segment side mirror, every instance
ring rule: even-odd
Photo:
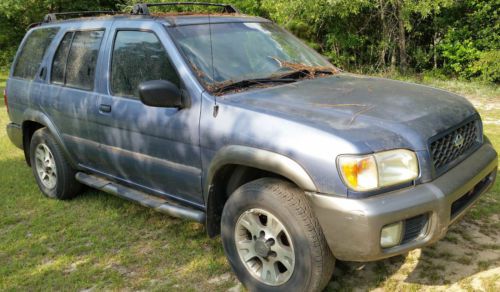
[[[146,81],[139,84],[139,96],[142,103],[149,106],[158,107],[169,107],[182,108],[183,104],[181,92],[177,86],[173,83],[169,81],[163,80],[153,80],[151,81]]]

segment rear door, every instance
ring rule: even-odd
[[[48,82],[41,85],[40,96],[44,97],[41,103],[47,113],[57,126],[68,149],[73,156],[77,158],[78,162],[84,164],[94,164],[98,150],[93,143],[89,143],[91,134],[88,128],[88,112],[95,104],[97,97],[95,90],[95,72],[103,39],[106,32],[104,28],[97,26],[93,28],[76,28],[67,30],[62,37],[49,64],[50,72],[47,77]]]
[[[178,55],[163,26],[154,22],[125,21],[121,22],[116,21],[106,45],[109,60],[104,64],[102,74],[103,88],[106,93],[100,95],[91,114],[96,121],[91,130],[99,136],[100,162],[96,169],[123,182],[156,194],[180,200],[200,208],[203,204],[201,192],[201,164],[199,142],[199,129],[200,103],[198,94],[189,91],[171,58],[172,54]],[[177,84],[190,104],[184,108],[163,108],[146,106],[139,100],[137,86],[144,81],[160,79],[167,80]]]

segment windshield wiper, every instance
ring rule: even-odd
[[[260,85],[274,83],[292,83],[305,78],[313,78],[324,75],[334,75],[341,71],[335,67],[311,66],[298,63],[294,63],[278,60],[280,59],[274,59],[280,63],[280,67],[292,69],[280,74],[276,73],[268,77],[264,78],[247,79],[236,81],[229,80],[208,86],[210,91],[215,94],[221,94],[228,91],[233,91]]]
[[[210,86],[210,91],[217,94],[223,93],[229,91],[247,88],[264,84],[277,83],[292,83],[297,81],[297,78],[293,78],[293,76],[287,77],[283,77],[279,76],[277,77],[261,78],[247,79],[236,81],[232,81],[230,80],[216,84]]]

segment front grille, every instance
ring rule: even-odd
[[[419,235],[423,233],[425,227],[426,227],[428,220],[428,214],[423,214],[405,220],[404,223],[404,232],[401,244],[404,244],[413,240],[417,238]]]
[[[456,129],[443,135],[430,143],[430,150],[433,163],[437,172],[442,169],[472,148],[477,144],[479,136],[478,135],[478,120],[473,120]]]

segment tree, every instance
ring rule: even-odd
[[[411,71],[440,70],[450,76],[457,76],[463,78],[482,78],[489,81],[498,82],[499,71],[500,21],[498,15],[500,0],[300,0],[227,0],[245,13],[270,18],[290,30],[322,53],[338,66],[348,70],[371,72],[398,69],[403,72]],[[6,66],[10,61],[29,24],[41,21],[44,15],[49,12],[88,10],[129,9],[135,2],[155,2],[171,0],[3,0],[0,3],[0,67]],[[220,2],[220,0],[198,0],[205,2]],[[190,11],[190,8],[183,7],[181,11]]]
[[[110,9],[114,9],[123,1],[105,0],[14,0],[2,0],[0,3],[0,52],[0,67],[4,67],[9,64],[20,41],[26,32],[27,27],[32,23],[38,22],[42,21],[45,14],[52,12],[76,11]]]
[[[441,42],[438,46],[441,56],[442,66],[445,73],[465,78],[479,77],[487,81],[500,82],[500,60],[498,57],[500,54],[500,19],[498,14],[500,10],[500,1],[496,0],[469,0],[458,2],[439,16],[441,22],[446,23],[446,31]]]

